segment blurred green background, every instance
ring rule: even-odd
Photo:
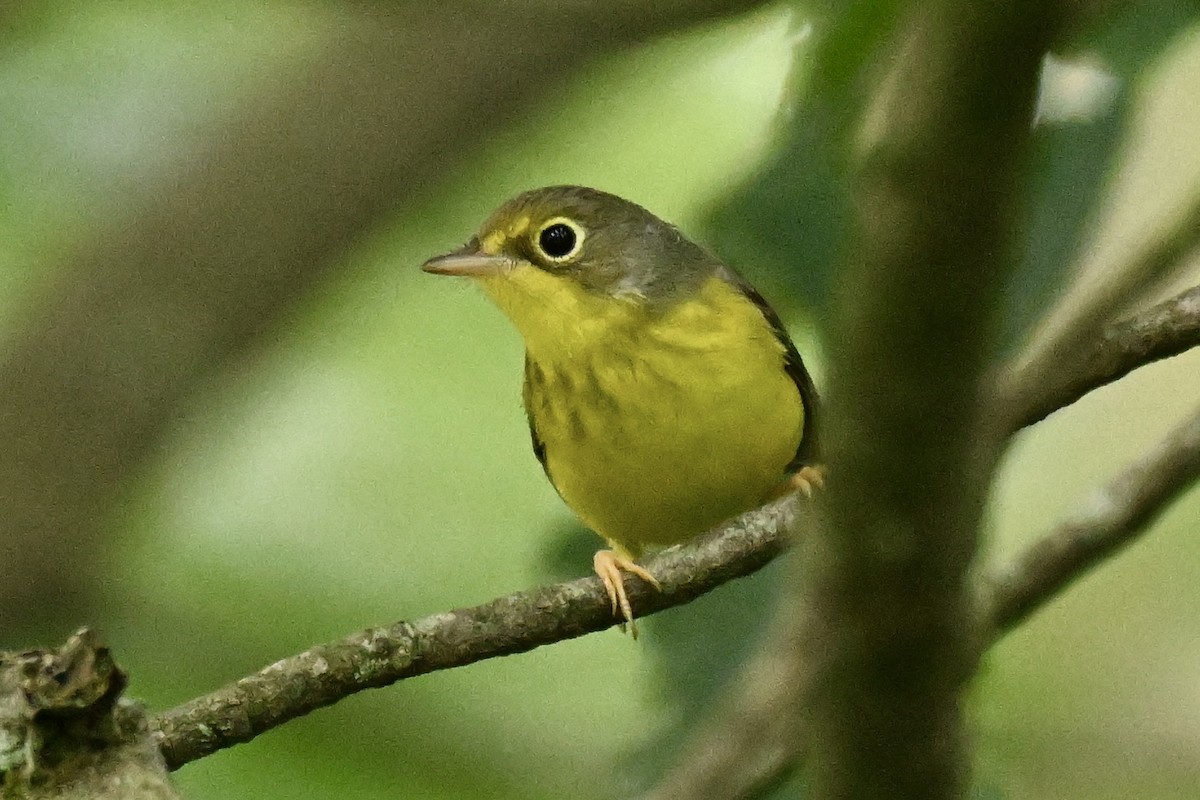
[[[153,452],[95,527],[104,545],[78,580],[91,597],[88,614],[65,613],[33,630],[11,621],[0,632],[3,646],[51,645],[79,623],[99,627],[132,677],[131,692],[155,709],[168,708],[303,648],[375,624],[476,603],[539,583],[587,573],[594,542],[574,524],[532,458],[520,402],[521,345],[516,334],[472,286],[423,276],[419,263],[462,242],[497,203],[521,189],[556,182],[585,183],[635,199],[717,249],[771,298],[820,376],[820,323],[841,247],[845,184],[821,145],[819,114],[852,90],[830,81],[808,92],[808,58],[838,15],[834,7],[768,6],[747,15],[673,33],[590,61],[499,131],[483,126],[476,147],[437,166],[438,175],[340,253],[336,267],[243,354],[202,380],[177,408]],[[755,637],[781,573],[776,568],[650,621],[637,644],[613,631],[369,692],[183,769],[177,775],[186,797],[539,798],[626,796],[647,783]],[[8,11],[0,67],[0,344],[14,341],[42,298],[72,279],[65,256],[118,221],[144,187],[204,152],[226,121],[357,9],[321,3],[60,3]],[[1087,577],[988,656],[972,704],[979,785],[988,796],[1019,798],[1195,798],[1200,785],[1200,496],[1193,490],[1143,541]],[[1064,282],[1063,269],[1084,242],[1094,271],[1111,267],[1200,181],[1200,35],[1190,6],[1164,4],[1101,21],[1058,61],[1048,80],[1031,170],[1024,265],[1004,313],[1012,346]],[[1084,500],[1092,488],[1160,437],[1200,397],[1200,351],[1143,370],[1021,435],[1004,464],[991,512],[987,559],[1010,555]]]

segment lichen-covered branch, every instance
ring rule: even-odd
[[[284,659],[230,685],[159,715],[154,722],[166,762],[173,769],[216,751],[249,740],[289,720],[330,704],[358,691],[385,686],[405,678],[519,652],[607,628],[617,623],[599,580],[593,577],[512,594],[482,605],[445,612],[415,621],[368,629]],[[630,599],[640,616],[687,602],[723,583],[761,568],[783,550],[799,499],[791,497],[748,514],[682,548],[668,549],[646,563],[663,587],[659,593],[635,578],[626,579]]]
[[[84,629],[73,635],[59,650],[0,651],[0,796],[6,800],[177,800],[179,796],[170,781],[160,750],[152,743],[142,706],[121,699],[127,680],[107,649],[90,630]]]

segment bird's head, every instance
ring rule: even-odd
[[[688,240],[674,227],[637,205],[611,194],[580,186],[552,186],[524,192],[501,205],[465,245],[450,253],[427,260],[421,269],[430,273],[478,278],[491,296],[504,307],[503,295],[518,293],[551,294],[569,292],[650,305],[667,303],[690,292],[720,265],[707,251]]]

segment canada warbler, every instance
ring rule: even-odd
[[[745,280],[675,228],[636,204],[604,192],[577,186],[554,186],[525,192],[504,203],[463,247],[425,262],[425,272],[474,278],[519,330],[526,348],[523,396],[535,453],[561,498],[612,547],[597,553],[593,562],[614,607],[637,633],[620,570],[632,573],[658,587],[655,577],[634,562],[646,547],[678,544],[793,487],[807,491],[821,482],[813,430],[817,395],[800,356],[775,312]]]

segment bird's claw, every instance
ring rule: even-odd
[[[812,499],[814,489],[823,490],[825,485],[825,470],[823,466],[806,465],[799,470],[789,478],[789,491],[798,491],[804,494],[806,498]]]
[[[637,576],[651,585],[656,589],[661,590],[661,586],[657,579],[645,569],[630,559],[612,550],[601,550],[596,553],[593,560],[594,571],[600,577],[610,601],[613,615],[622,617],[628,625],[632,638],[637,639],[638,630],[624,584],[622,570]],[[621,623],[622,631],[625,627],[625,623]]]

